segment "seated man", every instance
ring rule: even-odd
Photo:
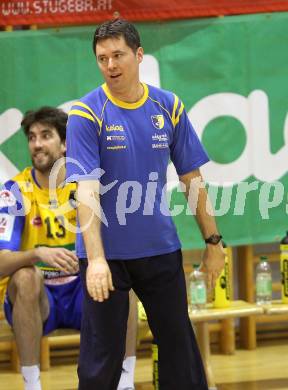
[[[81,317],[82,289],[78,272],[78,260],[74,252],[76,217],[74,193],[76,189],[74,184],[63,185],[65,177],[65,167],[59,168],[56,179],[56,188],[49,188],[50,173],[55,162],[65,155],[66,148],[65,144],[67,115],[58,108],[44,107],[36,111],[27,112],[21,124],[27,137],[33,167],[27,168],[5,184],[0,193],[0,277],[9,277],[4,307],[6,317],[14,332],[25,386],[25,390],[41,390],[39,366],[41,336],[59,328],[67,328],[80,329]],[[137,318],[135,318],[136,304],[134,299],[130,309],[133,314],[128,321],[128,330],[126,354],[118,390],[134,389],[134,378]]]

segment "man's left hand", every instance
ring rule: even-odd
[[[225,263],[225,254],[221,242],[216,245],[207,244],[206,248],[203,255],[203,264],[200,270],[206,272],[207,283],[207,287],[208,291],[209,291],[215,287],[216,281],[220,275],[221,272],[224,267]]]

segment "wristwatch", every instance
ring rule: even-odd
[[[212,234],[212,235],[205,239],[205,243],[208,244],[216,245],[221,241],[222,237],[222,235],[214,234]]]

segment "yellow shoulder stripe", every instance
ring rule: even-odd
[[[95,118],[98,123],[98,124],[101,128],[101,122],[100,120],[94,112],[89,106],[82,102],[79,101],[74,103],[74,106],[79,106],[84,108],[89,111],[94,118]]]
[[[80,116],[88,119],[95,123],[95,120],[92,115],[89,114],[80,110],[74,110],[76,109],[69,111],[69,116],[74,115]]]
[[[172,114],[172,121],[174,128],[176,124],[175,123],[175,118],[176,110],[178,106],[179,99],[178,96],[174,95],[175,98],[174,103]]]
[[[180,119],[180,117],[184,109],[184,105],[181,101],[181,105],[179,110],[178,113],[177,117],[175,119],[175,125],[174,125],[175,127],[178,123]]]
[[[101,117],[101,123],[98,134],[99,134],[100,137],[102,129],[103,118],[103,114],[107,103],[109,99],[107,98],[102,108]]]

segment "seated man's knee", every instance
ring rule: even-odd
[[[34,267],[23,267],[15,272],[11,277],[9,283],[8,288],[8,292],[10,299],[15,300],[17,296],[26,300],[34,300],[39,298],[41,290],[42,278],[41,273]]]

